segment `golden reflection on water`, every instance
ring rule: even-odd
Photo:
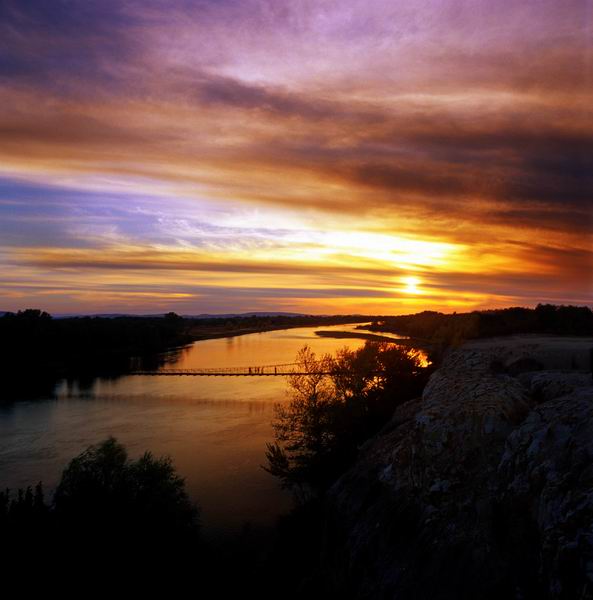
[[[333,326],[298,328],[201,341],[181,350],[174,361],[167,364],[166,368],[184,369],[242,367],[290,363],[294,362],[297,351],[307,343],[317,354],[332,354],[345,346],[354,349],[362,347],[367,340],[355,337],[349,338],[322,336],[315,335],[317,331],[352,332],[358,335],[371,332],[356,329],[357,325],[337,325]],[[379,336],[392,340],[404,339],[397,334],[377,332]],[[430,364],[425,352],[418,350],[423,366]]]
[[[125,444],[132,456],[137,456],[146,450],[171,456],[191,495],[201,505],[205,534],[218,535],[238,532],[247,521],[256,526],[270,526],[291,504],[290,496],[281,490],[275,480],[260,468],[264,461],[265,444],[273,438],[272,424],[274,403],[286,400],[286,381],[284,377],[172,377],[127,376],[113,379],[97,378],[83,386],[80,382],[61,383],[54,397],[31,402],[14,403],[0,411],[0,486],[21,487],[43,481],[48,490],[55,485],[68,461],[87,447],[112,435]],[[263,365],[293,362],[297,351],[307,343],[319,354],[332,353],[341,347],[359,348],[366,342],[362,339],[340,339],[316,336],[316,329],[346,331],[355,326],[301,328],[201,341],[170,355],[167,367],[186,368]]]

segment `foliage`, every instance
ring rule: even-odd
[[[305,495],[310,489],[323,490],[355,459],[358,446],[376,432],[388,421],[397,405],[416,396],[420,393],[428,375],[418,352],[390,343],[368,343],[362,348],[353,352],[345,347],[334,356],[326,355],[319,357],[307,346],[300,350],[296,360],[298,373],[288,378],[289,403],[277,405],[274,425],[276,441],[267,445],[267,471],[280,479],[283,485]]]
[[[125,537],[140,546],[157,538],[163,543],[190,534],[197,528],[197,512],[185,492],[183,479],[178,476],[169,458],[155,458],[148,452],[135,461],[129,460],[125,448],[112,437],[99,445],[90,447],[71,462],[64,472],[54,498],[55,510],[61,526],[66,529],[75,537],[79,537],[79,532],[84,531],[84,535],[91,533],[95,539],[117,536]]]
[[[57,379],[75,377],[83,387],[97,376],[116,376],[133,369],[156,369],[169,359],[163,351],[200,339],[241,332],[312,325],[344,323],[362,319],[354,316],[325,316],[253,315],[204,318],[182,317],[173,312],[160,316],[106,316],[53,318],[47,313],[37,309],[29,309],[15,313],[0,314],[0,369],[6,377],[5,386],[11,391],[3,398],[51,396]],[[35,378],[29,377],[32,363],[35,365]]]
[[[171,346],[189,342],[190,338],[185,330],[186,325],[183,319],[171,313],[163,318],[120,317],[114,318],[88,317],[66,318],[57,319],[42,311],[29,309],[15,314],[9,312],[0,318],[0,338],[4,342],[0,348],[0,363],[7,373],[13,374],[21,369],[28,373],[31,363],[35,364],[37,375],[52,374],[59,376],[79,375],[86,373],[118,372],[129,368],[131,357],[140,356],[162,351]]]
[[[416,314],[382,318],[374,322],[368,329],[379,331],[390,331],[446,345],[458,345],[467,339],[507,335],[533,333],[567,335],[593,335],[593,311],[585,306],[558,306],[546,304],[540,304],[534,309],[515,307],[505,309],[447,314],[431,311],[426,311]]]
[[[50,508],[45,501],[42,484],[38,483],[34,490],[29,486],[25,490],[19,489],[15,498],[8,489],[0,493],[0,531],[5,539],[10,539],[16,536],[28,538],[41,532],[47,533],[49,526],[49,514]]]
[[[153,562],[158,560],[160,565],[176,565],[195,556],[199,546],[199,528],[198,511],[187,495],[183,479],[178,476],[169,458],[155,458],[148,452],[136,460],[130,460],[124,447],[112,437],[97,446],[92,446],[72,460],[64,472],[51,503],[46,503],[40,483],[35,489],[19,490],[15,499],[9,491],[0,494],[0,534],[6,547],[14,553],[38,546],[50,535],[55,550],[64,558],[71,560],[94,558],[101,561],[108,555],[111,560]]]

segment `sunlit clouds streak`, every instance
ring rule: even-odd
[[[6,2],[1,9],[0,118],[0,308],[19,308],[33,304],[59,312],[121,310],[148,312],[175,307],[185,312],[274,309],[338,312],[397,312],[427,308],[450,310],[548,301],[590,303],[592,295],[593,81],[591,76],[590,1],[497,2],[278,1],[106,2],[58,4]]]

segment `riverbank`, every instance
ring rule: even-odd
[[[156,370],[169,361],[171,352],[200,341],[303,327],[328,326],[365,322],[369,318],[354,315],[320,316],[287,316],[283,315],[234,317],[220,317],[194,319],[180,317],[173,312],[161,317],[76,317],[55,319],[41,310],[26,310],[0,316],[0,367],[8,393],[4,394],[0,402],[16,398],[26,399],[50,395],[58,381],[63,379],[89,381],[98,376],[115,377],[124,375],[133,370]]]
[[[363,322],[363,320],[359,321],[352,321],[329,323],[324,318],[323,322],[317,323],[313,321],[305,324],[299,323],[292,324],[266,325],[246,327],[241,327],[230,329],[222,327],[195,327],[190,330],[191,341],[202,341],[206,340],[233,337],[251,334],[262,333],[273,331],[278,331],[306,327],[311,327],[333,325],[348,325]],[[351,335],[344,331],[347,335],[341,336],[337,334],[340,332],[324,332],[329,337],[357,337],[362,338],[362,336]],[[368,320],[366,317],[364,321]]]
[[[330,337],[340,339],[362,339],[370,341],[384,342],[401,343],[401,345],[408,345],[403,343],[408,341],[404,339],[399,340],[378,334],[350,332],[330,331],[321,330],[316,332],[316,335],[323,337]]]
[[[387,342],[409,347],[420,348],[426,350],[430,350],[434,349],[435,345],[423,340],[411,337],[383,335],[379,333],[366,333],[362,331],[358,332],[352,331],[331,331],[321,330],[316,332],[316,335],[323,337],[330,337],[340,339],[361,339],[378,342]]]

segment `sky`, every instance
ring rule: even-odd
[[[593,0],[0,0],[0,311],[36,307],[53,313],[160,312],[172,310],[183,314],[258,311],[329,313],[401,314],[424,310],[459,311],[548,303],[593,305]]]

